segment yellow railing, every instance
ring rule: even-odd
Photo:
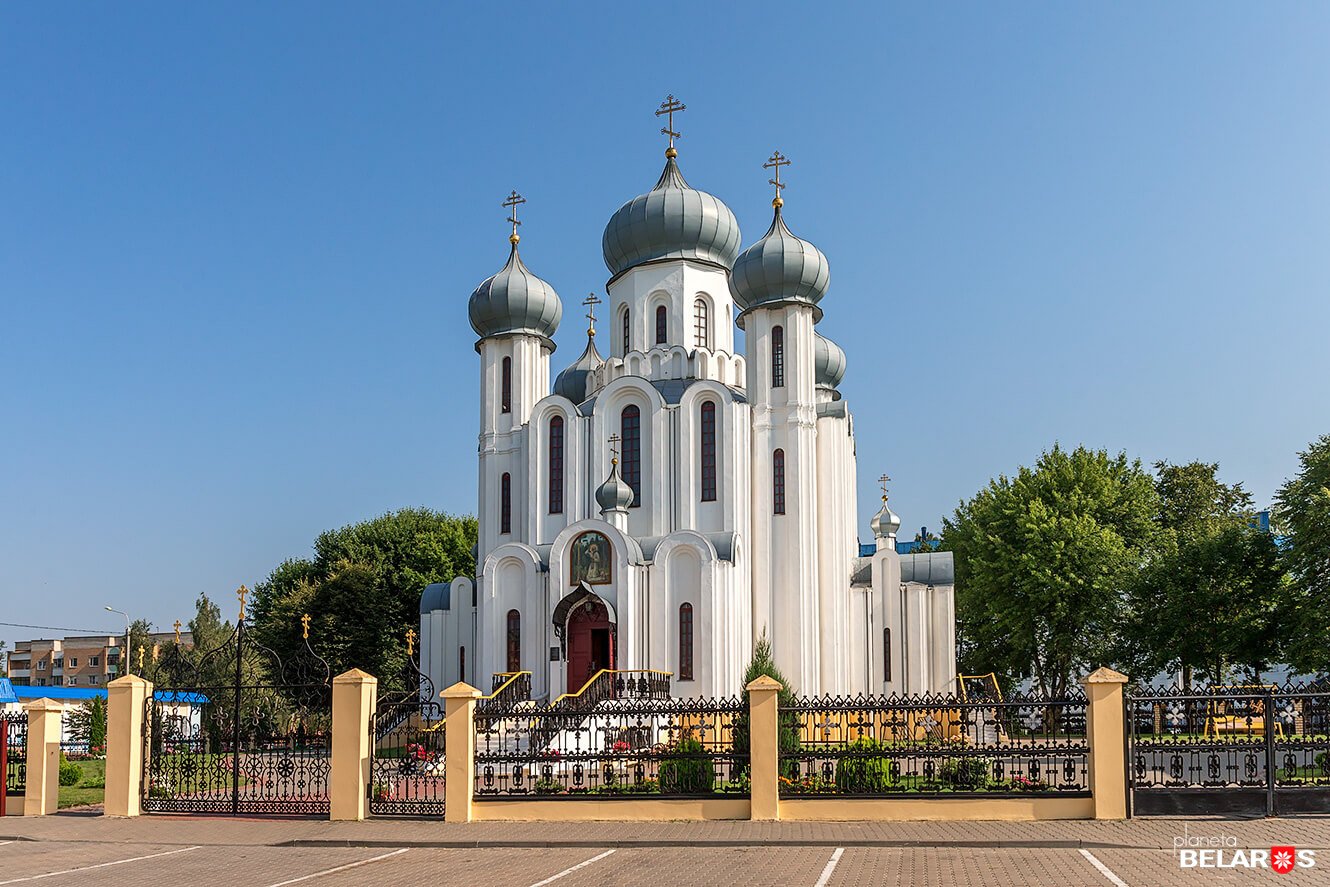
[[[550,703],[551,708],[566,699],[579,698],[604,675],[629,675],[633,674],[650,675],[656,675],[668,678],[673,676],[672,672],[651,669],[619,670],[601,669],[594,674],[575,692],[562,694]]]
[[[486,696],[479,697],[482,700],[491,700],[495,698],[523,675],[531,675],[530,671],[518,671],[512,672],[495,673],[494,677],[505,677],[506,679],[502,684]]]

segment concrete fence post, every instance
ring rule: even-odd
[[[138,816],[141,812],[143,777],[147,761],[145,757],[146,735],[144,727],[147,701],[153,692],[153,684],[136,675],[128,675],[108,683],[104,816]]]
[[[779,721],[778,698],[782,685],[771,677],[763,675],[747,684],[749,714],[750,820],[779,820]]]
[[[1088,701],[1087,712],[1087,737],[1089,748],[1089,775],[1095,819],[1105,820],[1127,819],[1127,790],[1126,729],[1124,692],[1128,677],[1109,668],[1101,667],[1085,678],[1084,683]]]
[[[25,705],[28,721],[24,816],[36,816],[54,814],[58,807],[60,748],[62,729],[62,707],[51,699],[41,698]]]
[[[373,743],[372,721],[377,695],[377,678],[359,669],[352,669],[332,679],[332,733],[331,770],[329,782],[330,802],[330,821],[360,821],[366,818],[368,811],[368,793]]]
[[[445,822],[471,822],[475,775],[475,746],[474,713],[481,691],[463,682],[458,682],[443,691],[445,723]]]

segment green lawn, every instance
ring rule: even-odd
[[[77,786],[59,786],[58,808],[62,808],[102,804],[104,799],[105,771],[105,760],[83,760],[74,762],[82,769],[82,777]]]

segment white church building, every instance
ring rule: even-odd
[[[478,285],[468,301],[480,371],[477,575],[428,586],[421,598],[422,669],[440,689],[462,679],[488,690],[495,674],[530,671],[535,699],[576,691],[601,669],[667,672],[675,696],[737,695],[755,642],[765,632],[780,668],[801,694],[949,691],[955,679],[954,579],[950,553],[897,555],[898,519],[885,504],[870,522],[876,547],[858,543],[854,419],[837,388],[847,370],[844,352],[817,332],[829,281],[828,260],[816,246],[791,234],[782,211],[779,153],[772,157],[777,190],[770,229],[745,250],[734,214],[717,197],[689,186],[680,170],[672,135],[656,185],[612,213],[601,244],[608,271],[608,336],[591,322],[583,354],[551,379],[552,338],[564,312],[555,288],[528,269],[519,254],[514,192],[510,255],[501,270]],[[742,353],[735,347],[735,326],[745,333]]]

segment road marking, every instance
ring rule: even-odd
[[[198,845],[178,849],[126,859],[80,867],[59,871],[1,881],[0,885],[4,885],[34,881],[60,875],[97,869],[188,852],[200,848]]]
[[[1103,863],[1098,859],[1089,851],[1085,849],[1080,849],[1080,853],[1102,874],[1116,887],[1128,887],[1128,885]]]
[[[844,852],[844,847],[838,847],[834,852],[824,868],[818,881],[816,882],[815,887],[826,887],[834,871]]]
[[[283,887],[319,877],[355,868],[402,854],[406,852],[411,848],[401,848],[396,850],[367,859],[350,863],[269,885],[269,887]]]
[[[568,875],[576,871],[603,859],[616,852],[616,849],[610,849],[554,875],[545,879],[535,883],[530,887],[543,887]]]

